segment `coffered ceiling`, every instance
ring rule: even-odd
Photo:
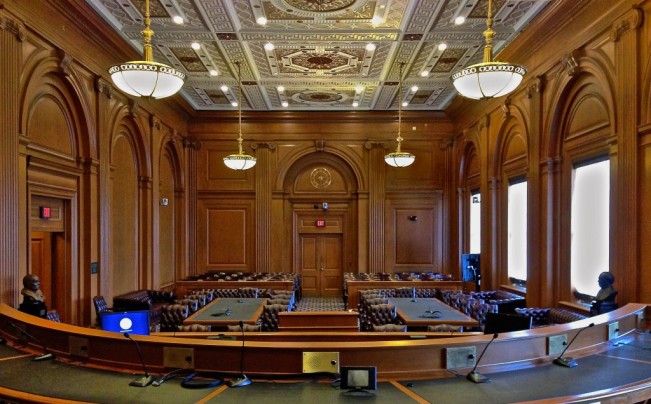
[[[404,61],[402,98],[407,104],[404,110],[444,110],[457,95],[450,79],[451,73],[467,65],[481,62],[485,40],[482,34],[486,28],[487,0],[150,0],[151,26],[153,31],[154,60],[185,72],[188,76],[180,94],[195,110],[231,110],[238,97],[236,63],[241,62],[243,108],[262,111],[299,110],[396,110],[400,67]],[[517,36],[551,0],[493,0],[495,54]],[[144,0],[86,0],[116,31],[138,51],[142,51]],[[184,23],[177,25],[171,19],[176,16],[182,17]],[[464,24],[455,24],[455,18],[465,17]],[[266,17],[266,25],[258,24],[259,17]],[[447,45],[446,50],[438,46],[443,43]]]

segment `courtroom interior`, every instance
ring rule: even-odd
[[[0,398],[15,402],[302,402],[350,402],[370,397],[375,402],[577,402],[581,400],[647,402],[651,399],[650,271],[651,215],[651,0],[0,0],[0,336]]]

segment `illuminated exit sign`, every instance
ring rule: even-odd
[[[317,219],[315,222],[315,226],[318,227],[325,227],[326,225],[326,221],[323,219]]]

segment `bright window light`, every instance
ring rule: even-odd
[[[469,236],[470,246],[470,253],[477,254],[481,252],[481,196],[479,192],[475,193],[472,193],[470,199],[470,232]]]
[[[508,257],[508,276],[521,280],[527,280],[527,181],[511,184],[508,189],[508,239],[507,243]]]
[[[573,171],[571,206],[571,284],[580,293],[595,296],[599,289],[597,281],[600,273],[609,271],[609,226],[610,164],[609,159],[588,164],[576,166]]]

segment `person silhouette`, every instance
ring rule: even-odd
[[[23,297],[23,302],[19,305],[19,310],[32,315],[44,318],[46,318],[47,308],[44,295],[40,289],[40,281],[39,277],[33,274],[28,274],[23,279],[23,288],[20,293]]]
[[[614,310],[619,306],[614,302],[618,292],[613,287],[615,280],[614,276],[609,272],[602,272],[598,278],[598,282],[600,289],[595,297],[595,299],[592,303],[590,311],[591,315],[595,315],[605,313]]]

